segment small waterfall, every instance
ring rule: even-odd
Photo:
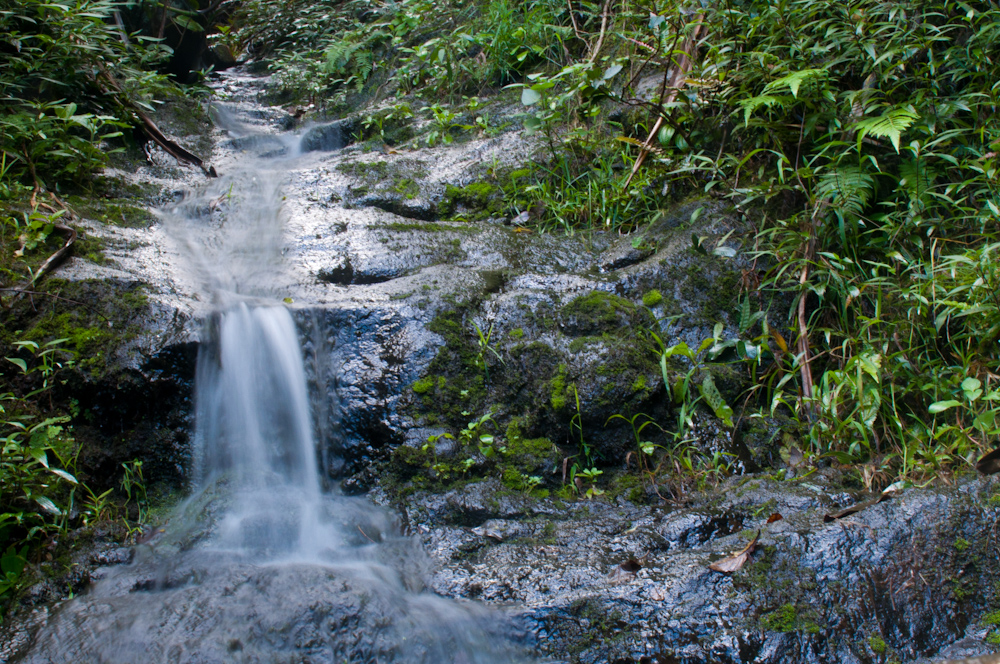
[[[417,542],[402,535],[392,516],[363,499],[322,491],[314,418],[295,318],[282,302],[282,169],[301,157],[295,145],[270,158],[240,158],[232,174],[185,198],[164,216],[173,236],[190,259],[192,277],[212,308],[205,320],[196,373],[196,424],[193,477],[196,490],[171,518],[162,536],[137,548],[133,565],[114,568],[84,595],[64,604],[37,632],[30,648],[12,661],[30,662],[175,663],[302,663],[499,664],[525,661],[510,641],[504,621],[479,606],[447,600],[421,590],[428,563]],[[246,143],[259,146],[290,145],[290,140],[272,137]]]
[[[321,551],[322,543],[317,536],[325,531],[317,519],[317,507],[322,500],[306,380],[295,324],[287,309],[280,306],[259,306],[252,308],[242,302],[227,311],[215,314],[209,327],[217,338],[204,345],[198,360],[195,451],[197,480],[202,486],[225,478],[233,495],[233,504],[219,528],[217,545],[267,556],[281,553],[315,558]]]

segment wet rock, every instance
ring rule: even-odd
[[[832,475],[816,477],[811,489],[758,478],[730,479],[718,492],[696,497],[691,507],[674,509],[582,501],[553,510],[546,500],[525,506],[521,515],[455,528],[465,512],[434,495],[411,496],[404,508],[438,566],[430,585],[441,594],[519,605],[515,613],[544,653],[581,662],[636,661],[657,653],[683,661],[756,662],[865,662],[886,654],[904,662],[923,657],[965,657],[998,651],[987,640],[982,616],[996,606],[992,581],[1000,566],[989,530],[997,518],[997,508],[985,506],[995,488],[983,481],[966,481],[959,489],[913,490],[854,515],[851,523],[823,524],[822,515],[833,505],[858,496],[843,496]],[[760,547],[743,569],[728,577],[709,572],[708,564],[742,548],[761,529]],[[623,560],[646,557],[634,575],[615,575]],[[769,525],[763,523],[774,510],[785,518]]]

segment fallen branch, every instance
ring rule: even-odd
[[[630,174],[624,184],[623,189],[627,188],[633,178],[640,168],[649,152],[653,141],[665,121],[662,112],[663,107],[673,102],[683,85],[685,79],[692,66],[698,39],[702,31],[704,15],[700,14],[695,19],[696,25],[693,33],[682,45],[680,57],[676,60],[676,66],[671,76],[666,95],[660,102],[661,112],[657,120],[642,147]]]
[[[208,177],[217,177],[217,173],[214,167],[207,164],[201,159],[164,135],[152,120],[144,114],[135,109],[136,116],[142,121],[144,130],[147,135],[170,155],[181,161],[197,165]]]
[[[98,78],[103,80],[116,92],[119,103],[133,113],[141,122],[144,133],[169,154],[180,161],[196,165],[209,177],[217,177],[217,173],[214,167],[207,164],[200,158],[184,148],[164,134],[151,119],[134,104],[130,102],[124,94],[118,82],[107,70],[102,67]]]

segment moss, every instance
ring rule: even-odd
[[[634,392],[639,392],[645,390],[647,386],[646,376],[643,374],[641,374],[636,377],[631,386],[631,390]]]
[[[963,538],[959,537],[955,540],[953,547],[960,553],[963,553],[969,549],[971,545],[971,543]]]
[[[75,211],[83,217],[114,226],[130,228],[147,228],[156,222],[156,217],[145,208],[116,199],[108,200],[78,196],[69,196],[67,202]]]
[[[761,617],[761,627],[767,631],[778,632],[789,632],[795,630],[798,617],[798,613],[796,607],[791,604],[785,604],[773,612]]]
[[[550,395],[549,402],[554,410],[560,411],[566,408],[567,402],[567,385],[566,380],[567,364],[560,364],[556,374],[549,382]]]
[[[523,328],[515,328],[508,333],[509,338],[516,341],[522,339],[525,335]]]
[[[492,184],[483,182],[476,182],[461,188],[447,184],[444,195],[438,205],[438,212],[441,217],[448,217],[456,214],[463,219],[474,220],[482,220],[498,215],[502,209],[502,198],[497,187]]]
[[[649,291],[648,291],[643,295],[642,300],[643,305],[647,307],[653,307],[662,302],[663,301],[663,297],[659,290],[654,289]]]
[[[406,199],[410,200],[414,199],[419,195],[420,191],[419,187],[413,178],[401,178],[395,182],[393,189],[394,191],[403,195]]]
[[[475,229],[464,226],[432,222],[393,222],[395,223],[379,224],[370,227],[374,230],[378,230],[382,229],[399,232],[408,232],[412,231],[427,232],[447,232],[466,233],[475,232]]]
[[[75,352],[78,359],[77,366],[96,377],[106,373],[108,360],[120,346],[134,338],[137,333],[135,318],[148,308],[147,297],[141,284],[120,285],[113,282],[94,280],[71,282],[54,279],[48,282],[47,291],[61,299],[44,298],[45,304],[27,320],[22,320],[23,330],[4,334],[2,339],[9,344],[15,334],[26,341],[46,342],[56,339],[66,339],[62,347]]]
[[[982,618],[980,622],[984,625],[993,627],[1000,626],[1000,610],[996,610],[985,614]]]
[[[336,169],[341,172],[361,178],[370,179],[382,179],[387,177],[389,173],[389,163],[385,161],[357,161],[353,162],[343,162],[337,165]]]
[[[625,299],[603,291],[595,291],[575,298],[560,310],[559,315],[567,333],[576,336],[598,336],[604,333],[621,333],[631,328],[637,329],[650,327],[656,322],[648,310],[642,309]]]
[[[435,385],[436,382],[433,376],[429,376],[422,379],[418,380],[412,384],[412,390],[418,394],[424,394],[430,391]]]
[[[577,497],[576,493],[571,484],[563,484],[556,492],[556,497],[563,501],[570,502],[575,501]]]
[[[645,487],[641,479],[637,475],[627,472],[622,472],[609,479],[605,491],[608,498],[612,499],[622,496],[634,504],[643,504],[647,502]]]

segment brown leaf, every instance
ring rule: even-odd
[[[978,471],[985,475],[1000,473],[1000,448],[998,448],[985,455],[977,462],[976,467]]]
[[[713,571],[725,574],[731,574],[741,569],[745,564],[755,549],[760,536],[759,529],[754,539],[741,551],[708,566]]]
[[[775,512],[767,518],[766,524],[770,524],[783,519],[784,517],[779,513]]]
[[[874,499],[862,502],[846,508],[837,512],[824,515],[823,520],[828,523],[856,513],[889,499],[894,495],[894,491],[887,490]]]

